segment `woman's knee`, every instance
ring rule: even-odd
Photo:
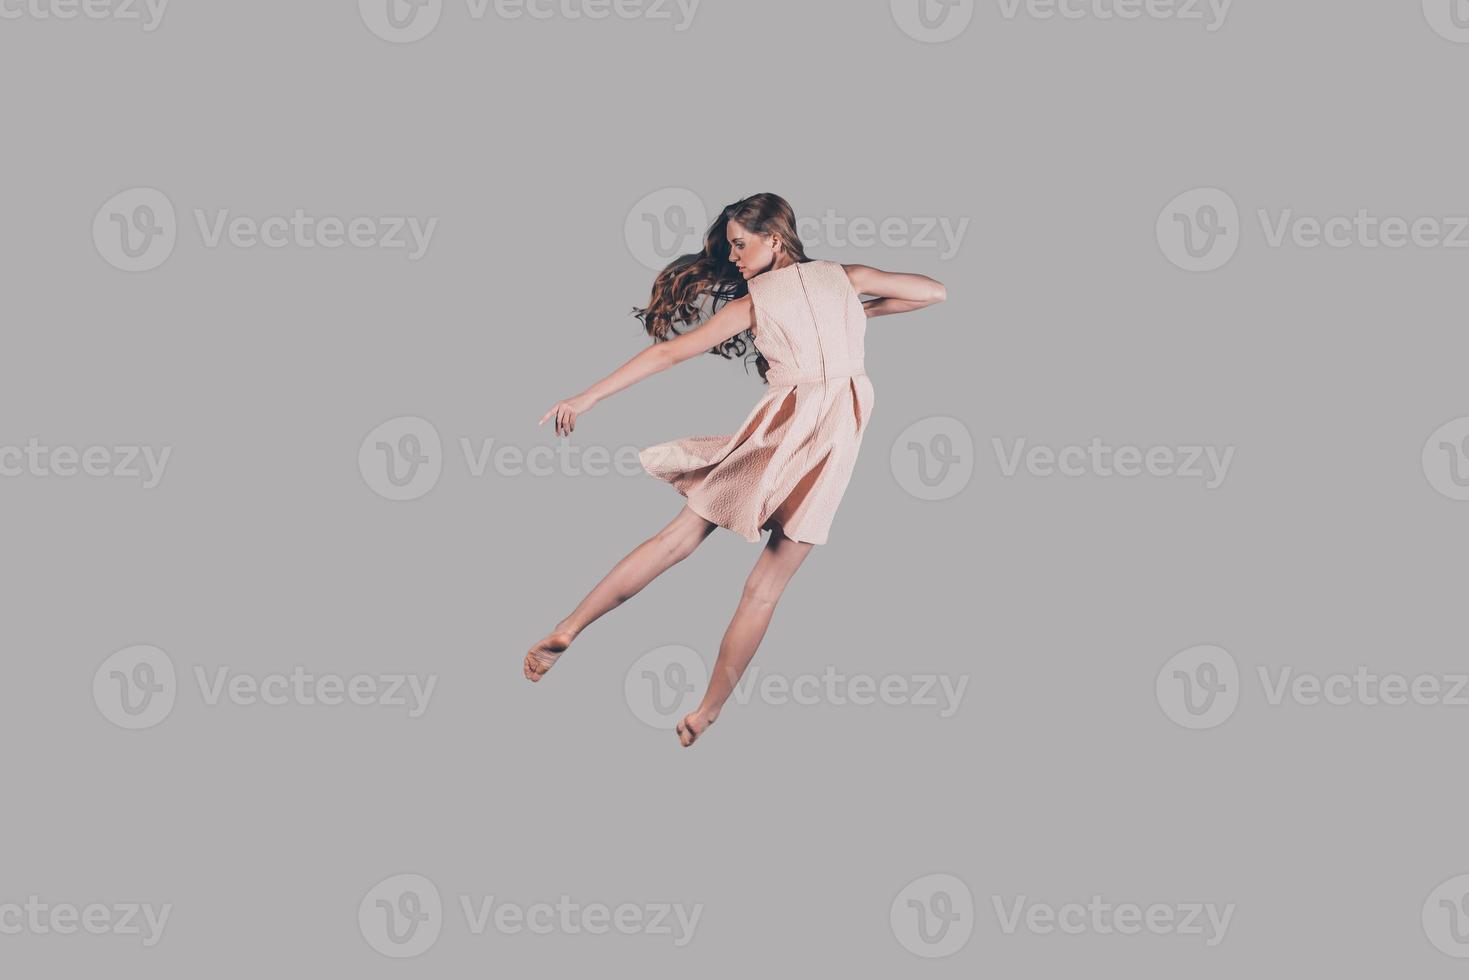
[[[679,561],[691,554],[708,535],[716,525],[699,516],[686,507],[684,511],[671,523],[659,532],[655,537],[674,561]]]

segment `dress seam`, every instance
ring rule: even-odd
[[[813,326],[813,332],[816,342],[820,366],[823,408],[828,384],[826,373],[826,361],[821,336],[821,328],[802,273],[799,263],[796,267],[797,277],[801,283],[803,294],[808,306]],[[804,479],[810,467],[816,444],[816,432],[813,431],[807,441],[806,450],[801,468],[801,479]],[[766,501],[767,507],[775,494],[771,494]],[[784,521],[781,528],[784,532]],[[767,508],[762,507],[762,512]],[[816,424],[820,424],[819,418]]]

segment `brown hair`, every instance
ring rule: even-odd
[[[727,205],[706,233],[702,252],[684,255],[672,261],[656,276],[648,306],[632,310],[654,342],[666,341],[680,334],[679,325],[692,329],[700,319],[702,297],[708,297],[711,317],[723,304],[748,294],[748,284],[728,256],[727,225],[731,219],[752,232],[764,235],[779,234],[783,247],[795,262],[809,262],[797,233],[794,211],[786,200],[773,193],[759,193]],[[759,376],[767,382],[768,363],[756,346],[752,331],[747,329],[708,351],[728,358],[745,356],[748,351],[753,351]]]

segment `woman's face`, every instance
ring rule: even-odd
[[[779,235],[765,236],[750,231],[733,219],[727,222],[727,237],[730,247],[729,259],[739,268],[743,277],[747,280],[768,270],[773,263],[777,253],[775,247],[779,242]]]

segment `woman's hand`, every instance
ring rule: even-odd
[[[537,425],[542,424],[549,418],[555,417],[555,427],[557,436],[566,435],[573,431],[578,416],[595,405],[595,400],[582,393],[559,402],[542,417]]]

